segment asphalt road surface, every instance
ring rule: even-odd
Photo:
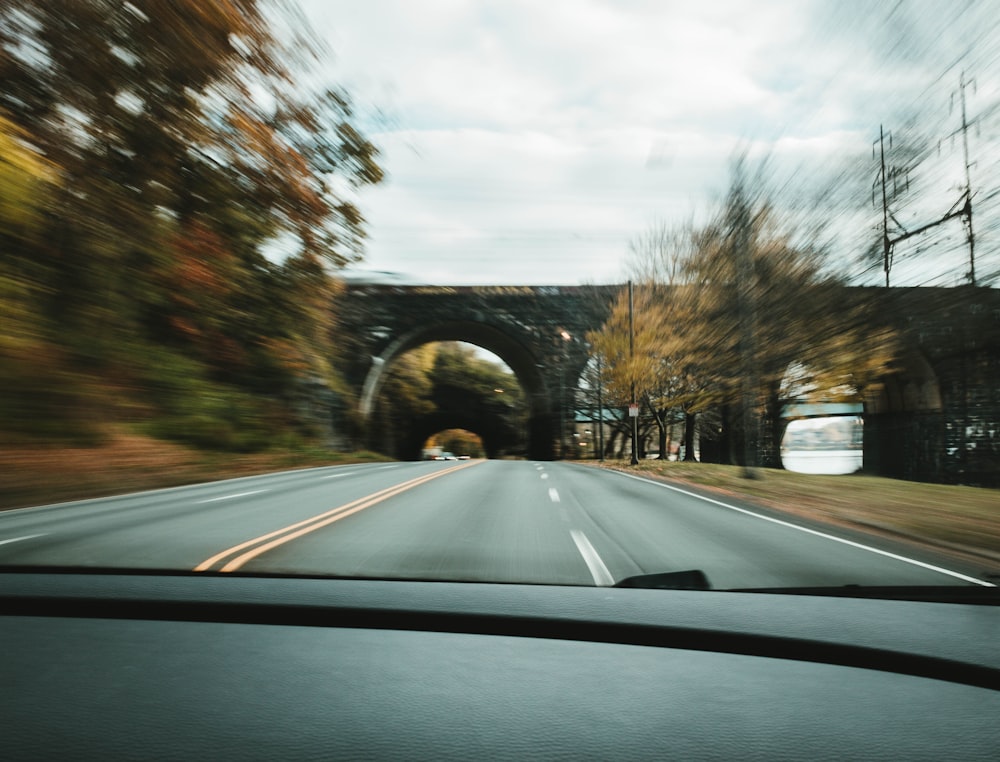
[[[559,462],[501,461],[449,461],[354,465],[309,469],[0,513],[0,565],[120,567],[251,573],[255,572],[588,585],[609,585],[636,574],[702,569],[714,588],[862,585],[920,585],[987,584],[974,569],[870,537],[792,519],[742,504],[595,468]]]

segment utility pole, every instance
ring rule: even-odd
[[[967,275],[971,286],[976,286],[974,251],[975,243],[972,218],[970,166],[968,143],[968,128],[965,93],[965,88],[970,83],[965,80],[964,69],[960,76],[959,94],[962,120],[963,155],[966,179],[964,217],[969,248],[969,271]],[[962,428],[960,438],[960,455],[961,481],[965,480],[968,467],[968,435],[969,423],[967,346],[965,321],[963,319],[961,327],[961,355],[960,372],[962,403]],[[975,87],[974,79],[971,84]]]
[[[755,356],[756,322],[755,315],[757,294],[754,282],[753,264],[749,238],[750,215],[741,188],[736,219],[736,254],[739,263],[740,279],[738,300],[740,315],[740,351],[743,369],[742,375],[743,419],[743,479],[757,479],[757,360]]]
[[[970,167],[968,141],[968,124],[966,114],[965,88],[970,83],[965,81],[964,69],[960,76],[959,92],[961,108],[963,148],[966,184],[965,193],[964,220],[966,224],[970,268],[967,275],[971,285],[976,286],[974,250],[975,243],[972,220],[971,190]],[[974,79],[972,84],[975,89]]]
[[[597,358],[597,369],[598,373],[597,380],[598,404],[598,433],[599,459],[602,463],[605,459],[604,444],[603,417],[603,405],[602,374],[601,357],[598,353]]]
[[[880,152],[880,172],[882,199],[883,221],[883,265],[885,276],[885,286],[889,288],[889,275],[891,267],[892,245],[889,238],[888,229],[888,210],[886,184],[886,174],[884,148],[884,136],[883,125],[880,124],[880,136],[879,140]]]
[[[559,336],[562,340],[561,347],[560,380],[560,459],[566,459],[567,446],[566,445],[567,414],[566,371],[568,363],[568,344],[572,338],[571,334],[564,329],[560,329]],[[574,427],[575,425],[575,412],[574,414]]]
[[[633,283],[630,279],[628,283],[629,305],[629,347],[632,369],[630,413],[637,412],[636,387],[634,375],[635,370],[634,359],[634,300]],[[632,440],[631,465],[638,465],[638,415],[631,415],[632,421],[631,434]]]
[[[759,386],[756,369],[755,344],[757,288],[750,244],[750,227],[752,223],[744,186],[743,169],[741,165],[732,200],[734,215],[732,219],[731,242],[737,262],[739,282],[736,286],[741,329],[740,339],[743,437],[743,478],[756,479],[758,433],[757,400]]]

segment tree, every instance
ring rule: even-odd
[[[895,355],[893,335],[881,328],[861,306],[847,304],[843,278],[826,267],[825,252],[806,243],[796,243],[769,201],[762,177],[748,178],[742,161],[735,164],[729,194],[715,220],[698,233],[696,255],[684,267],[694,293],[697,321],[683,343],[718,380],[722,400],[741,411],[743,424],[737,429],[746,454],[736,460],[752,468],[758,451],[764,455],[764,465],[780,467],[780,443],[784,428],[782,413],[784,404],[799,395],[857,397],[870,382],[886,372]],[[785,382],[791,368],[796,370],[798,383],[792,386]]]
[[[762,175],[748,178],[742,161],[736,162],[727,199],[710,222],[702,227],[671,231],[661,226],[640,237],[632,247],[634,271],[645,279],[635,289],[634,352],[629,352],[627,299],[619,297],[604,328],[588,337],[606,367],[605,387],[620,400],[629,399],[633,385],[651,409],[660,431],[661,453],[670,411],[681,410],[685,419],[686,458],[693,458],[696,415],[714,408],[721,410],[723,435],[729,439],[727,459],[753,467],[760,451],[767,466],[779,466],[784,404],[803,396],[858,399],[865,388],[887,371],[894,357],[894,335],[876,323],[863,305],[847,301],[843,280],[827,268],[823,249],[796,241],[768,200]],[[787,383],[793,370],[796,383]]]
[[[719,400],[718,382],[697,349],[697,340],[691,335],[698,325],[698,293],[690,284],[686,268],[696,253],[696,232],[690,223],[675,228],[659,223],[629,242],[630,268],[637,281],[634,290],[634,357],[628,354],[628,293],[621,293],[613,306],[611,317],[600,330],[588,336],[595,351],[601,358],[604,371],[603,383],[618,396],[617,404],[627,404],[634,383],[638,398],[649,411],[658,432],[660,459],[668,456],[668,433],[676,421],[684,420],[685,459],[695,459],[695,428],[697,415]]]
[[[485,453],[482,442],[481,437],[464,429],[447,429],[431,437],[427,442],[427,447],[439,447],[445,452],[449,452],[461,456],[484,457]]]
[[[134,375],[168,351],[199,360],[209,378],[269,395],[288,396],[303,378],[321,378],[331,386],[337,374],[328,362],[329,302],[337,293],[332,271],[360,256],[365,223],[356,205],[357,190],[382,178],[375,148],[357,128],[351,102],[344,92],[321,83],[317,70],[327,52],[296,23],[286,5],[266,0],[76,1],[11,0],[0,6],[0,121],[5,156],[39,169],[27,175],[45,180],[3,198],[21,199],[0,215],[42,217],[43,225],[5,225],[0,277],[38,298],[30,305],[37,332],[62,349],[73,364],[101,377]]]
[[[703,355],[697,351],[699,338],[691,334],[698,331],[700,291],[694,287],[688,269],[696,257],[700,236],[691,222],[670,228],[661,222],[630,243],[631,269],[640,279],[640,288],[648,291],[665,329],[658,351],[657,371],[645,396],[654,412],[661,439],[661,457],[665,457],[665,443],[668,423],[676,419],[683,420],[684,460],[695,460],[695,435],[698,415],[720,401],[720,382]]]

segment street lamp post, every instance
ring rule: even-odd
[[[629,305],[629,343],[630,359],[634,359],[634,323],[633,314],[634,310],[633,287],[633,283],[630,279],[628,283]],[[631,415],[632,419],[632,426],[631,465],[638,465],[639,461],[637,452],[638,448],[638,415]],[[636,386],[634,376],[635,369],[633,364],[632,372],[630,413],[636,412]]]
[[[566,390],[565,375],[568,362],[568,344],[572,337],[566,329],[561,329],[559,335],[563,341],[562,346],[562,359],[559,376],[560,380],[560,458],[565,460],[567,447],[566,446]]]
[[[604,446],[603,415],[602,371],[600,354],[597,357],[597,372],[598,412],[598,422],[599,460],[603,462],[605,458]]]

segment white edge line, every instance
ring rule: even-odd
[[[47,533],[40,533],[38,534],[33,534],[4,540],[0,540],[0,545],[8,544],[39,537],[46,536]]]
[[[344,472],[346,473],[341,473],[330,475],[324,476],[319,477],[323,479],[337,478],[352,475],[356,472]]]
[[[198,505],[201,504],[225,500],[238,498],[269,491],[269,489],[259,489],[250,491],[221,496],[213,498],[196,501]]]
[[[943,574],[986,587],[996,587],[993,583],[920,561],[822,532],[797,525],[793,523],[771,517],[746,509],[735,506],[671,485],[646,478],[612,470],[612,472],[621,476],[641,481],[677,492],[750,516],[860,549]]]
[[[549,497],[552,502],[556,503],[560,502],[560,497],[558,492],[556,488],[549,488],[548,493]]]
[[[578,530],[571,530],[570,534],[589,569],[596,585],[601,586],[613,586],[615,581],[601,558],[584,533]]]

